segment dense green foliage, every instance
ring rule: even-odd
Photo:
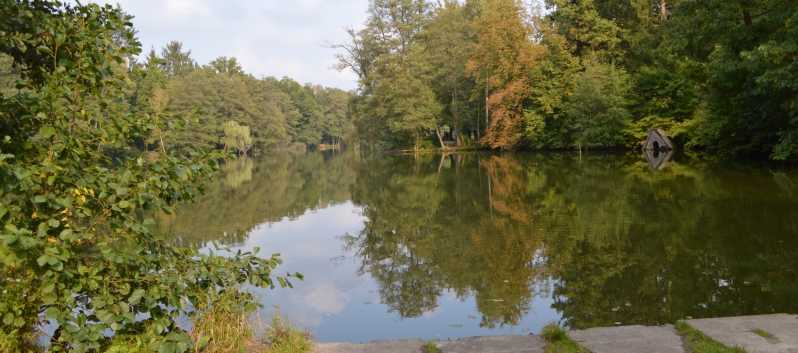
[[[144,150],[173,150],[182,153],[200,148],[213,149],[234,149],[243,154],[259,153],[266,150],[315,147],[322,143],[339,145],[348,138],[353,128],[349,120],[348,106],[350,94],[339,89],[329,88],[307,84],[303,86],[289,78],[278,80],[272,77],[258,79],[245,73],[235,58],[221,57],[204,66],[197,65],[190,56],[190,50],[184,53],[180,42],[172,42],[163,49],[160,58],[152,51],[149,56],[147,64],[137,64],[132,68],[145,70],[148,74],[145,78],[131,77],[136,84],[129,97],[132,110],[154,113],[166,110],[179,114],[189,114],[197,105],[202,109],[198,124],[186,126],[181,130],[164,131],[161,137],[138,141],[138,148]],[[251,140],[243,146],[233,145],[227,132],[232,123],[250,131],[238,141]]]
[[[650,128],[659,126],[684,146],[725,152],[762,153],[779,160],[798,156],[798,64],[796,60],[798,7],[796,0],[669,1],[663,0],[545,0],[545,15],[520,0],[477,0],[436,2],[423,0],[371,0],[364,29],[347,29],[350,41],[333,47],[340,49],[338,70],[351,69],[359,76],[359,95],[352,108],[358,139],[376,147],[419,146],[418,135],[437,145],[441,131],[460,147],[464,136],[478,138],[481,144],[495,148],[575,148],[579,146],[611,148],[639,146]]]
[[[216,248],[201,252],[197,246],[185,247],[161,240],[148,230],[153,219],[142,219],[143,211],[173,213],[175,206],[205,190],[200,181],[211,177],[224,153],[198,150],[176,155],[163,152],[151,159],[128,157],[132,144],[155,136],[169,146],[171,136],[180,136],[180,125],[190,132],[194,116],[176,117],[168,113],[157,89],[152,92],[146,109],[141,109],[127,99],[134,90],[130,76],[148,80],[137,70],[124,69],[140,50],[126,14],[109,6],[87,5],[67,6],[54,2],[1,0],[0,5],[0,51],[3,65],[13,59],[14,67],[0,71],[0,192],[0,264],[0,318],[0,349],[6,352],[35,350],[43,342],[50,351],[96,351],[129,352],[149,349],[161,352],[181,352],[208,344],[213,336],[196,330],[191,337],[177,321],[201,317],[208,312],[230,312],[234,306],[254,308],[258,303],[242,286],[270,287],[290,285],[283,276],[272,276],[272,271],[281,261],[277,254],[264,259],[253,253],[234,253]],[[149,87],[159,87],[164,77],[155,74]],[[8,87],[9,75],[15,83],[13,88]],[[174,73],[187,68],[170,67]]]
[[[132,84],[124,89],[124,109],[140,113],[187,115],[192,114],[197,106],[201,108],[197,123],[188,125],[172,122],[179,129],[162,129],[156,126],[155,133],[135,138],[135,143],[125,148],[126,155],[135,155],[148,151],[174,152],[185,154],[198,149],[234,150],[241,154],[255,154],[274,149],[297,149],[314,148],[320,144],[341,145],[352,138],[353,125],[350,121],[349,104],[351,93],[335,88],[327,88],[309,83],[302,85],[287,77],[278,80],[272,77],[256,78],[246,73],[235,58],[220,57],[206,65],[198,64],[178,41],[173,41],[163,47],[159,56],[153,49],[143,62],[138,62],[138,53],[125,53],[123,59],[116,69],[121,74],[127,66],[127,77]],[[12,67],[12,57],[0,53],[0,92],[11,94],[15,92],[14,81],[19,78],[20,71]],[[111,31],[112,44],[121,48],[130,41],[136,41],[136,31],[130,27]],[[237,123],[242,131],[249,130],[236,141],[248,141],[240,145],[232,141],[224,128]]]

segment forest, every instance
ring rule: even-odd
[[[733,154],[753,154],[788,160],[798,154],[798,65],[796,61],[798,4],[795,0],[546,0],[542,5],[515,0],[371,0],[368,9],[368,19],[362,30],[347,26],[348,41],[328,44],[337,50],[338,70],[351,70],[358,75],[358,91],[350,106],[356,139],[374,148],[428,148],[448,143],[460,147],[487,147],[499,149],[639,148],[650,128],[663,128],[680,147]]]
[[[547,0],[543,3],[508,0],[429,1],[425,0],[369,0],[368,19],[360,29],[345,26],[348,41],[328,44],[338,61],[334,69],[356,73],[358,88],[351,92],[296,81],[248,75],[235,58],[222,57],[200,66],[178,40],[170,42],[157,52],[153,47],[146,56],[129,54],[117,70],[125,71],[133,85],[125,91],[127,110],[172,115],[177,129],[161,129],[113,152],[172,151],[184,154],[200,149],[217,149],[252,155],[263,151],[314,148],[320,145],[359,145],[368,149],[432,149],[445,146],[461,148],[524,149],[626,149],[639,147],[650,128],[663,128],[679,147],[731,154],[749,154],[792,160],[798,153],[798,65],[796,61],[798,8],[797,0],[631,0]],[[17,72],[8,56],[0,56],[0,88],[6,96],[13,95]],[[137,41],[137,30],[128,26],[112,36],[118,47]],[[176,118],[193,116],[194,123]]]
[[[258,78],[246,73],[235,58],[220,57],[203,66],[197,63],[180,41],[171,41],[157,53],[153,47],[143,59],[133,54],[126,55],[124,62],[112,68],[120,73],[125,73],[130,84],[125,91],[125,111],[170,115],[177,129],[158,128],[152,135],[138,137],[129,145],[106,150],[113,155],[133,155],[148,151],[188,153],[202,149],[219,149],[241,154],[256,154],[266,150],[278,150],[316,148],[321,144],[340,145],[353,128],[348,116],[348,103],[352,93],[309,83],[301,84],[287,77],[280,79],[269,77]],[[19,92],[14,85],[20,74],[19,68],[14,68],[12,57],[0,53],[0,93],[10,98]],[[126,27],[113,32],[113,40],[118,48],[138,41],[136,28]],[[181,123],[179,117],[194,117],[186,123]],[[127,16],[118,4],[116,10]]]
[[[142,64],[132,59],[131,72],[145,71],[146,75],[132,76],[136,88],[130,93],[131,109],[159,112],[165,109],[178,116],[190,115],[195,108],[199,107],[198,121],[181,129],[157,134],[141,140],[137,146],[141,149],[172,150],[184,153],[197,150],[218,148],[244,154],[272,149],[304,149],[322,144],[339,145],[352,129],[347,112],[350,93],[339,89],[309,84],[302,85],[287,76],[279,80],[273,77],[256,78],[250,74],[246,74],[235,58],[220,57],[206,65],[199,65],[191,57],[191,50],[183,50],[181,42],[172,41],[161,50],[160,57],[153,48]]]

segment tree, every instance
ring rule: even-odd
[[[172,41],[161,49],[161,65],[169,77],[175,75],[179,76],[183,76],[195,70],[196,63],[191,57],[191,49],[184,53],[182,50],[182,42],[176,41]]]
[[[221,142],[225,146],[224,149],[233,148],[237,151],[239,155],[245,155],[252,146],[252,140],[249,127],[240,125],[234,121],[228,121],[222,125],[224,133],[224,137],[222,137]]]
[[[588,57],[582,60],[585,70],[577,74],[573,95],[568,98],[565,108],[573,122],[576,136],[575,140],[585,146],[594,147],[609,147],[618,146],[623,144],[631,124],[631,115],[628,110],[629,100],[630,78],[623,69],[611,64],[603,63],[594,57]]]
[[[0,1],[0,53],[12,56],[22,71],[22,80],[17,82],[29,91],[14,98],[0,97],[0,130],[4,133],[0,156],[0,222],[4,226],[0,242],[1,277],[18,279],[0,297],[0,314],[4,321],[0,334],[7,350],[24,350],[41,328],[45,318],[56,327],[47,337],[50,351],[77,351],[126,349],[183,352],[207,342],[208,338],[192,343],[189,335],[176,324],[177,317],[196,317],[224,299],[236,303],[256,305],[253,296],[238,291],[243,284],[265,287],[274,286],[271,271],[280,260],[275,256],[264,260],[251,253],[224,255],[200,253],[196,247],[182,247],[159,240],[147,228],[153,220],[140,220],[138,210],[162,210],[171,214],[178,203],[192,200],[196,192],[205,190],[199,181],[212,177],[222,153],[199,151],[181,157],[162,153],[155,162],[133,157],[109,158],[103,148],[127,146],[133,138],[148,135],[158,126],[167,127],[164,116],[126,110],[124,90],[127,74],[111,68],[124,63],[124,56],[141,52],[136,42],[122,47],[114,47],[112,33],[129,25],[130,16],[123,16],[109,4],[101,8],[98,4],[66,6],[59,3]],[[283,278],[275,278],[282,285],[287,285]],[[196,331],[198,339],[208,334]]]
[[[473,80],[470,80],[466,72],[466,66],[476,43],[476,38],[471,20],[468,15],[466,6],[456,1],[446,0],[443,4],[435,9],[432,18],[426,26],[424,35],[427,41],[425,48],[428,52],[427,60],[435,77],[434,84],[436,93],[445,104],[450,115],[453,128],[453,137],[457,147],[461,146],[461,133],[462,127],[467,117],[473,114],[474,108],[469,103],[474,85]],[[478,131],[479,121],[474,119]]]
[[[566,105],[569,96],[573,91],[577,75],[582,68],[578,57],[574,56],[570,48],[571,44],[566,37],[558,33],[556,27],[547,19],[542,19],[539,27],[544,28],[541,44],[547,47],[547,51],[541,58],[540,62],[531,72],[531,89],[530,102],[524,112],[524,136],[527,143],[533,147],[570,148],[574,141],[573,122],[569,117]]]
[[[15,82],[19,77],[21,73],[19,69],[13,67],[14,59],[10,56],[4,54],[0,54],[0,95],[10,98],[12,96],[18,93]]]
[[[114,43],[118,47],[127,47],[134,43],[140,46],[139,40],[137,35],[139,31],[131,26],[126,26],[126,27],[110,32]],[[130,72],[136,64],[136,55],[132,53],[128,53],[125,57],[125,66]],[[129,14],[122,10],[121,4],[117,3],[115,10],[125,17]]]
[[[394,96],[393,107],[393,113],[396,114],[396,118],[389,122],[389,128],[396,133],[410,133],[414,139],[414,150],[418,151],[420,146],[419,142],[420,134],[425,130],[429,130],[434,129],[439,139],[438,124],[442,111],[442,106],[437,100],[435,93],[426,85],[420,80],[409,75],[403,75],[396,78],[396,92]],[[440,141],[442,149],[444,142]]]
[[[570,43],[569,47],[577,57],[597,55],[600,60],[608,61],[619,60],[624,56],[620,45],[621,37],[624,32],[615,22],[615,20],[602,17],[597,10],[593,0],[578,0],[574,1],[562,0],[551,0],[547,3],[556,10],[549,15],[555,23],[560,34],[566,37]]]
[[[359,75],[360,99],[356,101],[356,124],[362,139],[373,141],[377,140],[391,147],[406,146],[409,142],[416,146],[422,126],[410,127],[408,121],[403,122],[403,112],[413,109],[413,102],[402,99],[415,99],[405,94],[407,89],[402,84],[413,83],[411,77],[422,80],[424,85],[429,85],[424,77],[427,73],[422,60],[418,60],[424,53],[418,42],[418,36],[423,27],[429,11],[429,4],[422,0],[371,0],[368,10],[369,15],[365,28],[358,32],[347,30],[352,39],[350,43],[331,46],[346,50],[347,54],[337,56],[339,62],[336,68],[340,70],[351,69]]]
[[[292,128],[291,133],[294,141],[300,142],[309,146],[314,146],[319,144],[323,136],[322,111],[315,99],[315,95],[310,84],[303,86],[288,77],[285,77],[277,83],[277,87],[290,97],[291,102],[298,111],[297,121],[288,121]]]
[[[216,148],[222,133],[215,103],[219,101],[218,91],[214,89],[212,82],[214,73],[208,69],[199,69],[183,76],[173,76],[169,78],[166,88],[166,92],[170,102],[169,106],[170,112],[179,115],[187,115],[193,113],[198,106],[201,114],[197,116],[198,123],[182,126],[182,129],[165,131],[164,140],[167,150],[183,154],[196,150]]]
[[[511,149],[519,142],[522,132],[522,117],[525,99],[529,97],[530,73],[546,49],[531,40],[534,31],[529,22],[528,15],[520,4],[514,0],[495,0],[479,2],[480,14],[474,26],[479,37],[479,41],[467,66],[467,72],[475,79],[478,87],[484,89],[487,108],[490,112],[490,124],[482,142],[494,148]],[[479,98],[479,93],[476,89],[472,98]]]
[[[344,139],[350,137],[351,133],[354,128],[352,124],[349,120],[349,107],[350,93],[339,89],[325,88],[316,93],[316,99],[318,103],[323,111],[323,118],[325,139],[334,145],[340,145]]]
[[[231,77],[235,75],[244,75],[244,72],[242,68],[235,57],[228,58],[223,56],[211,61],[210,66],[214,68],[217,73],[223,73]]]
[[[160,88],[156,88],[152,95],[148,100],[149,106],[152,112],[157,115],[161,115],[168,103],[168,97],[164,89]],[[161,151],[166,153],[163,138],[163,133],[160,128],[156,127],[157,136],[152,136],[160,143]],[[145,143],[150,143],[154,142],[154,139],[145,139]]]

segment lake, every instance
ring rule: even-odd
[[[276,308],[313,332],[320,342],[345,341],[356,343],[398,338],[444,339],[478,335],[538,333],[543,325],[556,321],[571,329],[619,325],[652,325],[672,323],[679,319],[775,313],[798,313],[798,174],[795,170],[767,163],[678,153],[645,157],[642,153],[487,153],[383,155],[351,150],[276,154],[228,161],[196,204],[182,204],[179,216],[158,215],[156,232],[186,244],[216,243],[245,251],[259,246],[263,255],[280,252],[284,263],[275,272],[302,272],[306,280],[293,280],[294,289],[259,290],[266,318]]]

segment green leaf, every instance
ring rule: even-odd
[[[114,314],[106,310],[96,310],[96,316],[102,321],[108,323],[113,322]]]
[[[197,345],[199,349],[201,349],[203,348],[210,342],[211,338],[212,337],[205,335],[207,336],[202,337],[198,343]]]
[[[18,328],[23,327],[21,326],[25,325],[25,321],[23,318],[19,317],[14,320],[13,325]]]
[[[19,235],[15,234],[10,234],[0,237],[3,241],[6,246],[10,246],[15,245],[15,244],[19,239]]]
[[[51,55],[53,54],[52,50],[46,46],[43,45],[36,47],[37,51],[45,53]]]
[[[129,299],[126,301],[132,305],[136,305],[141,301],[141,297],[143,297],[146,292],[144,289],[139,288],[139,289],[134,290]]]
[[[43,203],[47,201],[46,197],[42,195],[38,195],[33,197],[33,201],[36,203]]]
[[[44,138],[48,138],[53,136],[57,133],[56,132],[55,128],[52,126],[42,126],[39,131],[40,135]]]
[[[71,229],[66,229],[62,231],[61,231],[59,235],[59,237],[63,240],[70,239],[73,232]]]
[[[172,332],[174,333],[170,333],[164,338],[168,341],[190,343],[190,338],[187,334],[181,333],[176,333]]]
[[[41,267],[45,266],[48,262],[49,258],[50,257],[46,255],[42,255],[36,260],[38,265]]]
[[[42,292],[45,293],[52,293],[55,288],[55,282],[50,282],[52,283],[45,284],[42,288]]]
[[[51,319],[59,319],[61,315],[61,311],[58,308],[54,307],[50,307],[46,310],[45,315],[45,317]]]
[[[51,219],[48,221],[48,225],[53,228],[56,228],[60,226],[60,221],[59,221],[56,219]]]
[[[122,196],[126,195],[129,191],[129,189],[124,187],[119,187],[115,189],[117,195]]]
[[[123,208],[127,208],[131,205],[130,204],[128,201],[124,200],[119,203],[119,207],[125,209]]]

